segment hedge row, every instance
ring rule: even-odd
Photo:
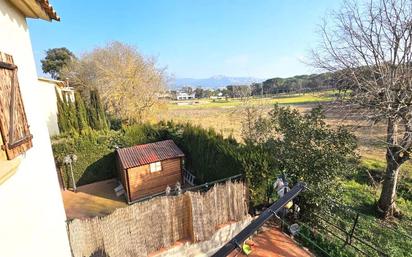
[[[241,165],[237,158],[239,145],[232,139],[224,139],[222,136],[211,129],[205,129],[187,124],[176,124],[169,122],[152,125],[150,124],[138,124],[126,127],[119,131],[91,131],[78,135],[72,135],[68,137],[55,138],[53,144],[53,150],[57,164],[65,171],[63,179],[66,186],[71,187],[71,179],[69,176],[69,167],[63,165],[63,159],[66,155],[74,154],[78,157],[76,162],[72,165],[76,185],[79,186],[115,177],[116,173],[115,159],[114,152],[117,147],[125,147],[168,139],[172,139],[182,150],[186,154],[185,163],[186,168],[192,171],[197,178],[197,183],[202,183],[230,176],[241,173]]]

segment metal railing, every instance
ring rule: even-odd
[[[277,213],[283,209],[286,204],[287,204],[300,194],[305,188],[305,184],[300,182],[296,185],[282,197],[262,213],[252,222],[240,232],[226,244],[215,253],[212,257],[223,257],[228,255],[237,248],[242,249],[241,244],[249,237],[260,228],[271,218],[277,215]]]

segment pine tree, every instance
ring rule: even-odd
[[[83,99],[79,92],[75,92],[75,106],[77,121],[79,133],[89,128],[88,116],[85,104]]]

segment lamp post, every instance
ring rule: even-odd
[[[68,154],[70,155],[66,155],[63,159],[63,162],[64,164],[69,166],[70,168],[71,175],[73,188],[73,191],[76,192],[77,188],[75,182],[73,170],[72,166],[77,160],[77,156],[74,154]]]

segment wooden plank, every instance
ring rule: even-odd
[[[138,167],[128,169],[128,177],[130,189],[130,193],[132,201],[141,197],[160,192],[164,192],[168,184],[172,188],[177,182],[182,183],[181,164],[181,158],[173,159],[162,161],[162,170],[158,172],[150,172],[149,165],[145,165]]]
[[[0,68],[4,69],[13,70],[17,69],[17,66],[11,63],[3,62],[5,61],[0,61]]]
[[[13,159],[17,156],[26,151],[32,147],[32,136],[30,133],[19,85],[17,75],[17,67],[15,67],[12,56],[0,52],[0,62],[2,62],[0,69],[0,131],[2,135],[3,145],[2,149],[6,151],[8,159]]]
[[[142,181],[139,183],[134,184],[134,187],[141,188],[149,188],[154,187],[158,185],[164,185],[164,187],[168,186],[166,185],[173,186],[177,183],[175,182],[181,181],[180,177],[181,179],[180,173],[175,173],[170,175],[154,179],[150,179]]]

